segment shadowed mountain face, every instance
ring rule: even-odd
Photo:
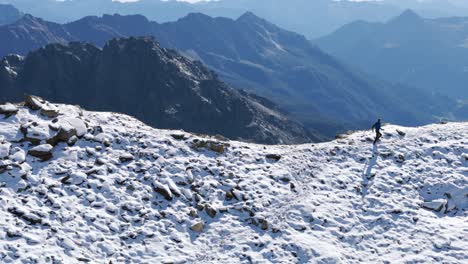
[[[92,45],[73,42],[67,45],[52,44],[31,53],[23,59],[16,56],[10,56],[4,59],[0,68],[1,93],[2,99],[19,100],[23,93],[35,94],[60,102],[79,104],[90,109],[124,112],[158,128],[181,129],[194,132],[214,135],[219,134],[230,138],[265,143],[300,143],[312,140],[307,132],[299,125],[291,121],[270,102],[262,98],[255,97],[229,87],[217,79],[213,73],[197,62],[191,62],[174,51],[161,48],[156,42],[147,38],[114,39],[103,46],[102,50]]]
[[[433,93],[447,94],[454,98],[463,99],[468,99],[468,90],[465,86],[468,82],[468,18],[424,19],[411,10],[407,10],[399,16],[384,24],[380,23],[371,23],[360,21],[347,25],[330,35],[315,41],[320,47],[335,56],[349,63],[357,65],[366,71],[388,80],[396,81],[419,87]]]
[[[20,11],[13,6],[11,5],[0,4],[0,25],[8,24],[12,23],[21,18],[22,14]]]
[[[141,16],[106,15],[102,17],[89,17],[61,26],[38,20],[44,27],[57,26],[65,32],[58,31],[57,38],[64,39],[70,38],[93,43],[102,47],[106,41],[112,38],[139,35],[150,35],[155,37],[163,47],[175,48],[187,56],[201,61],[217,72],[221,78],[236,88],[242,88],[271,99],[292,114],[309,128],[333,137],[339,130],[365,128],[378,117],[383,117],[390,122],[409,125],[414,125],[434,121],[433,116],[445,115],[448,107],[445,100],[436,100],[430,96],[414,89],[376,81],[342,64],[313,46],[302,36],[282,29],[250,13],[246,13],[236,20],[225,18],[213,18],[200,14],[191,14],[175,22],[160,24],[152,22]],[[17,40],[19,44],[13,46],[21,47],[25,40]],[[24,54],[30,50],[24,50],[17,53]]]

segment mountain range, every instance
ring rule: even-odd
[[[114,38],[143,35],[154,36],[165,48],[175,48],[188,57],[201,61],[215,71],[219,77],[234,87],[244,89],[270,99],[289,112],[308,128],[330,137],[343,130],[365,128],[380,115],[390,122],[409,125],[420,124],[434,121],[436,117],[445,116],[453,110],[452,103],[449,99],[437,98],[413,88],[384,82],[371,78],[331,57],[312,45],[306,38],[298,34],[282,29],[248,11],[236,20],[225,18],[214,18],[198,13],[191,14],[174,22],[159,24],[139,15],[126,16],[116,15],[105,15],[101,17],[86,17],[77,21],[61,25],[26,15],[16,23],[0,27],[0,38],[8,40],[0,51],[0,55],[15,53],[22,55],[48,43],[64,43],[77,40],[89,42],[102,47],[106,41]]]
[[[120,112],[131,114],[150,125],[160,128],[173,129],[182,129],[193,132],[214,135],[220,135],[233,139],[271,144],[291,144],[319,140],[313,137],[300,125],[292,121],[270,101],[229,87],[221,81],[210,71],[199,62],[192,62],[172,50],[162,48],[150,38],[141,38],[116,39],[109,41],[100,49],[90,44],[75,42],[64,44],[51,44],[30,53],[24,58],[14,55],[7,56],[0,64],[0,100],[5,101],[19,101],[24,94],[34,94],[61,102],[79,104],[90,109]]]
[[[377,23],[358,21],[347,25],[333,33],[314,42],[322,49],[345,62],[358,66],[365,71],[384,79],[403,83],[418,87],[432,93],[445,94],[457,99],[468,100],[468,90],[465,86],[468,82],[468,17],[459,17],[432,19],[423,18],[412,10],[408,10],[386,23]]]
[[[301,33],[311,39],[328,34],[346,24],[359,19],[377,22],[384,22],[400,13],[407,8],[411,8],[428,17],[463,16],[468,15],[468,8],[463,0],[432,0],[428,1],[410,0],[358,1],[312,0],[227,0],[190,3],[180,1],[142,0],[123,3],[110,0],[75,0],[71,1],[37,0],[1,0],[1,2],[13,4],[23,11],[48,20],[60,23],[66,23],[87,16],[119,13],[124,15],[141,14],[152,20],[163,22],[174,21],[189,14],[198,12],[213,16],[221,16],[235,19],[245,12],[250,11],[280,26],[292,31]]]

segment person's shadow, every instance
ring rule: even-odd
[[[377,164],[378,154],[378,148],[376,144],[373,145],[373,146],[371,159],[370,157],[366,163],[362,174],[361,176],[362,178],[361,187],[363,199],[368,194],[368,190],[369,190],[373,183],[373,179],[375,175],[375,174],[372,173],[373,167]]]

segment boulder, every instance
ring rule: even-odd
[[[120,163],[121,162],[128,162],[134,160],[134,156],[128,153],[126,153],[119,156]]]
[[[66,118],[60,123],[62,124],[66,124],[72,127],[76,130],[76,136],[80,138],[84,136],[87,132],[87,128],[86,124],[82,119],[78,118]]]
[[[12,104],[8,103],[6,104],[0,105],[0,114],[2,114],[8,117],[15,114],[19,111],[18,107]]]
[[[205,212],[212,218],[216,217],[217,211],[217,210],[212,207],[213,206],[207,205],[205,207]]]
[[[46,104],[46,101],[39,97],[30,95],[26,95],[25,98],[25,106],[33,110],[40,110],[42,107],[45,102]]]
[[[61,125],[56,135],[51,138],[47,140],[47,143],[53,146],[56,146],[58,143],[63,142],[68,143],[77,133],[76,129],[69,125]]]
[[[170,201],[171,200],[173,199],[173,195],[168,186],[167,186],[156,181],[154,182],[153,183],[153,187],[154,191],[162,195],[165,199]]]
[[[43,161],[45,161],[51,159],[53,155],[52,154],[53,146],[49,144],[44,144],[35,147],[28,151],[28,154],[35,157],[39,158]]]
[[[44,104],[41,108],[40,114],[41,112],[41,114],[50,118],[54,118],[58,116],[60,112],[59,112],[58,108],[50,104]]]
[[[401,136],[405,136],[406,134],[406,133],[398,129],[395,131]]]
[[[196,232],[200,232],[202,231],[204,227],[204,223],[202,222],[198,222],[191,226],[191,230]]]
[[[281,155],[277,154],[268,154],[267,153],[266,158],[269,159],[276,161],[279,161],[282,157]]]
[[[201,140],[195,139],[191,147],[197,150],[203,149],[207,149],[218,153],[221,154],[223,154],[230,145],[228,143],[218,142],[220,141],[205,140]]]
[[[175,133],[170,135],[172,136],[171,137],[177,140],[184,140],[186,139],[186,135],[185,134],[181,134]]]

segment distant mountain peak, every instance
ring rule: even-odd
[[[202,13],[196,12],[195,12],[187,14],[185,17],[180,18],[179,21],[192,21],[209,20],[213,19],[212,17]]]
[[[411,9],[407,9],[397,17],[390,21],[393,22],[405,23],[409,22],[409,23],[417,21],[421,21],[423,18],[416,13],[416,12]]]
[[[267,21],[259,17],[252,12],[251,11],[247,11],[238,18],[237,21],[254,22],[265,22]]]

